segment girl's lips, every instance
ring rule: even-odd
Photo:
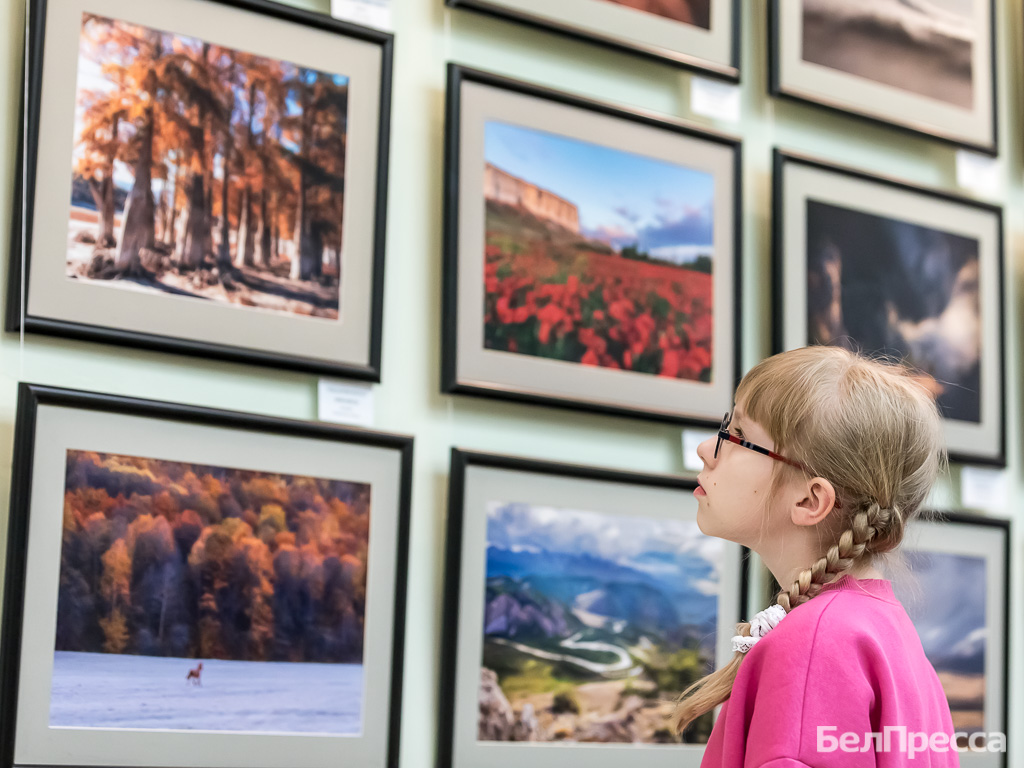
[[[696,496],[705,496],[706,494],[702,486],[698,484],[697,488],[694,490],[693,495]]]

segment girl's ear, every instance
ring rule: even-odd
[[[791,517],[793,524],[804,526],[812,526],[821,523],[835,507],[836,499],[836,493],[832,484],[826,479],[819,477],[814,477],[802,484],[800,499],[792,506]]]

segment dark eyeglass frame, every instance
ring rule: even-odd
[[[714,454],[716,460],[723,441],[727,441],[767,456],[772,459],[780,461],[803,471],[810,473],[809,469],[804,464],[785,457],[771,450],[733,435],[729,431],[732,416],[731,412],[725,414],[718,433],[718,437]]]

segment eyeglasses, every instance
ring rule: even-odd
[[[729,428],[731,422],[732,414],[726,412],[718,433],[718,437],[714,454],[716,460],[723,441],[731,442],[785,463],[796,468],[809,472],[808,468],[804,464],[785,457],[764,447],[742,439],[730,433]]]

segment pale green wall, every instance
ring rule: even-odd
[[[435,735],[447,469],[450,446],[646,471],[682,472],[679,429],[640,421],[439,394],[443,105],[445,63],[449,60],[552,87],[679,117],[688,117],[689,73],[471,13],[444,9],[441,0],[395,0],[396,42],[383,352],[384,382],[376,388],[377,428],[413,434],[416,438],[401,763],[407,768],[432,766]],[[744,139],[744,370],[769,352],[770,156],[774,144],[922,183],[955,188],[954,150],[935,142],[803,106],[775,101],[766,96],[766,14],[762,0],[745,0],[743,22],[743,118],[741,124],[716,126]],[[24,381],[307,419],[317,417],[315,376],[41,337],[3,334],[0,347],[0,500],[8,495],[17,381]],[[1001,172],[1006,191],[1006,319],[1008,457],[1012,500],[1020,497],[1022,486],[1020,419],[1020,250],[1024,228],[1024,187],[1022,183],[1021,0],[997,0],[999,24],[999,128],[1003,144]],[[17,0],[0,3],[0,86],[3,96],[0,132],[0,212],[10,210],[16,147],[24,10]],[[1010,734],[1024,734],[1024,686],[1010,686]],[[936,494],[944,503],[959,504],[957,467]],[[1021,585],[1021,531],[1014,531],[1012,586]],[[1011,667],[1019,680],[1024,640],[1018,631],[1011,641]],[[1024,627],[1019,596],[1011,610],[1011,628]],[[329,0],[295,0],[294,4],[326,12]],[[10,241],[6,212],[0,216],[0,244]],[[6,535],[6,510],[0,514],[0,544]],[[1019,519],[1016,504],[1004,513]]]

